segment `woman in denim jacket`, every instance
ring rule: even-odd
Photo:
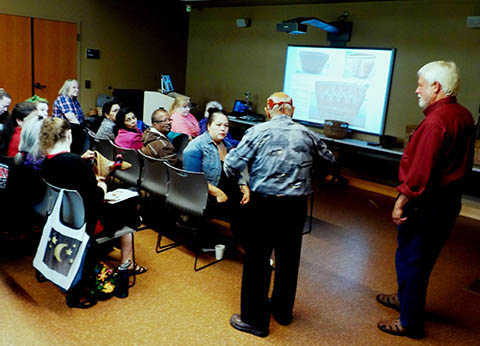
[[[223,168],[223,161],[227,153],[233,146],[225,140],[228,130],[228,119],[225,111],[214,108],[209,110],[210,114],[207,121],[207,131],[190,142],[184,151],[184,159],[183,164],[185,170],[204,173],[208,183],[209,200],[207,206],[207,214],[232,221],[238,205],[244,205],[249,202],[250,196],[250,191],[246,183],[247,180],[243,177],[236,179],[227,178],[224,173]]]

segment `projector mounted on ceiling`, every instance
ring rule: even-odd
[[[348,12],[344,12],[344,14],[339,17],[337,21],[328,23],[315,17],[300,17],[282,21],[284,22],[276,24],[276,32],[285,32],[291,34],[305,34],[307,30],[307,25],[311,25],[327,32],[327,39],[331,44],[331,46],[346,46],[346,42],[350,41],[353,23],[345,21],[348,15]]]

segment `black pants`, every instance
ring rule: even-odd
[[[243,321],[262,330],[268,330],[271,310],[277,316],[284,318],[291,318],[293,309],[296,291],[303,229],[307,208],[306,197],[284,197],[264,196],[252,192],[249,212],[246,218],[251,225],[245,229],[243,238],[245,250],[245,254],[242,281],[241,304],[241,317]],[[275,278],[271,305],[268,304],[268,295],[271,275],[269,261],[273,250],[275,250]]]

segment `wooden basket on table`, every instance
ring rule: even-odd
[[[346,137],[347,136],[349,124],[346,122],[339,121],[333,120],[325,120],[323,129],[326,136],[337,139],[342,139]]]

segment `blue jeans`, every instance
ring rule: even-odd
[[[424,319],[424,312],[429,278],[435,263],[454,225],[461,206],[461,195],[457,193],[448,194],[434,193],[419,201],[412,201],[410,206],[415,205],[406,212],[407,221],[398,227],[398,245],[396,253],[396,266],[398,286],[398,293],[400,304],[400,319],[402,326],[423,331]]]

